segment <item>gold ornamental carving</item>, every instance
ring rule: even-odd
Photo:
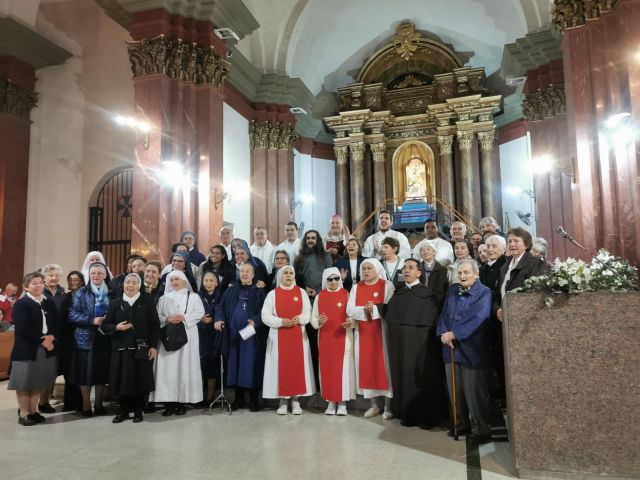
[[[214,84],[221,92],[229,73],[230,63],[214,52],[213,47],[204,48],[195,43],[185,42],[181,39],[175,40],[160,36],[155,38],[127,42],[129,57],[134,78],[157,75],[165,75],[172,79],[199,84]]]
[[[453,138],[454,139],[453,135],[438,135],[437,139],[440,153],[442,156],[443,154],[448,155],[452,153]]]
[[[353,161],[360,161],[363,159],[364,153],[364,143],[360,142],[356,142],[358,143],[353,143],[349,145],[351,157]]]
[[[386,147],[385,143],[381,142],[382,143],[376,143],[369,145],[373,156],[373,162],[384,162],[385,160]]]
[[[566,104],[564,88],[561,86],[549,85],[531,94],[527,94],[523,100],[522,108],[524,118],[529,121],[540,121],[557,115],[566,113]]]
[[[399,25],[396,31],[396,35],[392,38],[392,42],[395,47],[395,51],[399,56],[405,60],[409,60],[418,49],[418,40],[423,36],[415,31],[415,25],[411,23],[404,23]]]
[[[493,145],[495,137],[495,133],[494,130],[478,132],[477,133],[478,138],[482,151],[490,151],[493,149]]]
[[[470,152],[471,150],[473,138],[474,135],[472,131],[458,131],[457,136],[458,142],[460,146],[460,150],[463,152]]]
[[[590,20],[598,19],[603,13],[612,11],[618,0],[555,0],[553,8],[551,12],[552,22],[555,27],[562,32],[568,29],[579,27],[585,24]]]
[[[296,140],[297,142],[298,136],[293,125],[282,122],[262,121],[258,121],[252,120],[249,124],[249,137],[251,149],[276,149],[293,150]]]
[[[0,80],[0,113],[9,114],[23,119],[29,121],[31,111],[37,104],[38,98],[38,94],[31,90],[19,86],[9,80]]]
[[[348,160],[348,146],[346,145],[335,145],[334,147],[334,151],[336,158],[336,164],[339,165],[343,165],[347,164]]]

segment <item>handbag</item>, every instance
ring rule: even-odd
[[[173,324],[169,323],[161,328],[161,341],[166,351],[176,351],[187,345],[188,339],[186,329],[184,322],[179,322],[181,323]],[[190,292],[188,292],[186,305],[184,314],[186,314],[189,300]]]

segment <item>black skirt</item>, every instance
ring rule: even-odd
[[[155,385],[153,367],[153,361],[147,360],[135,360],[135,350],[131,349],[119,350],[112,352],[110,364],[110,377],[109,382],[111,394],[125,396],[147,394],[155,390]]]
[[[70,376],[71,380],[71,384],[82,386],[103,385],[109,383],[110,357],[110,338],[96,332],[91,350],[81,350],[75,347],[73,352]]]

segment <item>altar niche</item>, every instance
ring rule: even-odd
[[[435,193],[435,174],[434,155],[432,149],[425,143],[416,140],[406,142],[395,150],[392,161],[393,169],[393,175],[394,197],[398,205],[402,205],[409,200],[415,201],[419,200],[428,203],[434,202]]]

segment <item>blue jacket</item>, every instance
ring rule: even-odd
[[[438,321],[437,335],[441,335],[451,330],[456,338],[454,353],[455,362],[471,368],[490,368],[490,340],[488,334],[488,323],[492,309],[492,292],[478,280],[472,285],[468,293],[459,294],[460,284],[455,284],[450,287],[447,293],[443,309]],[[445,363],[450,363],[450,347],[443,344],[443,359]]]
[[[81,350],[89,350],[92,348],[94,335],[98,328],[92,324],[95,317],[95,296],[92,291],[90,286],[84,286],[77,290],[73,296],[72,305],[69,311],[69,322],[77,327],[74,335],[76,347]]]

